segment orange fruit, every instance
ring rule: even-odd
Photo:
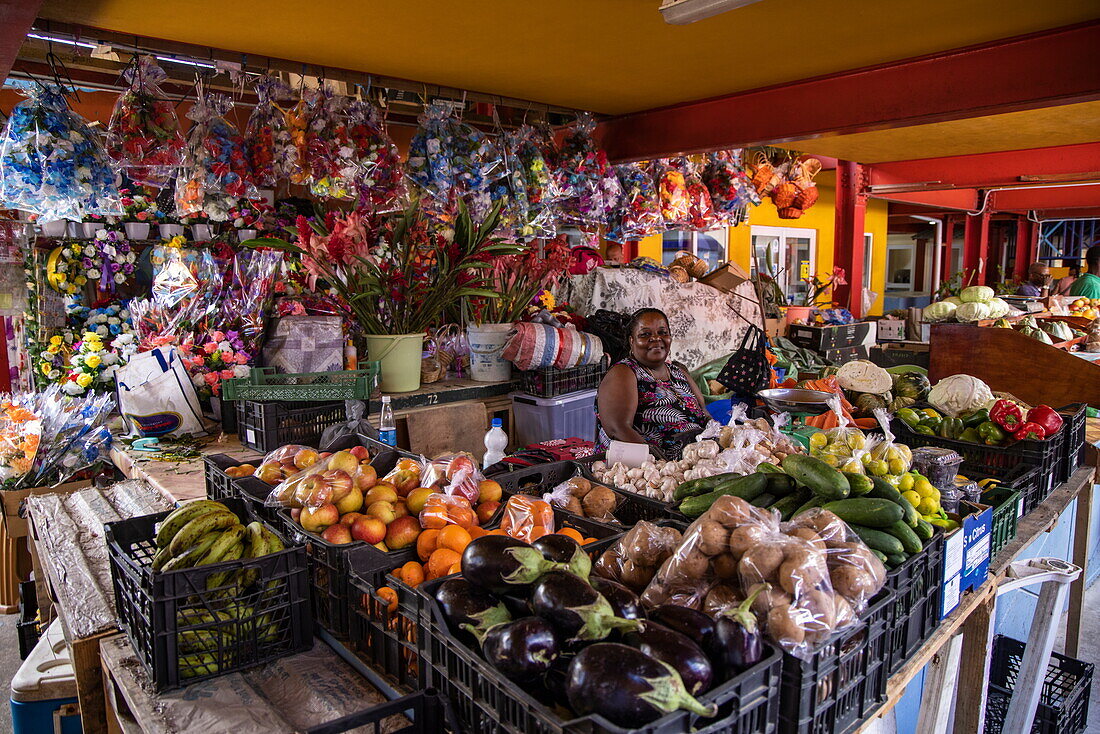
[[[399,580],[403,580],[402,576],[403,568],[402,566],[391,571],[391,575]]]
[[[547,527],[540,525],[535,525],[530,528],[527,533],[525,539],[528,542],[532,542],[542,537],[551,533]]]
[[[413,561],[408,561],[401,569],[402,573],[401,577],[404,583],[413,588],[415,588],[424,581],[424,570],[420,563]]]
[[[448,508],[442,496],[429,496],[423,508],[419,514],[419,517],[422,527],[426,529],[442,529],[450,522],[448,512]]]
[[[453,523],[466,529],[479,525],[475,511],[468,505],[453,504],[449,506],[448,516]]]
[[[472,540],[484,536],[490,533],[486,530],[480,527],[475,527],[468,530]]]
[[[439,548],[432,553],[426,565],[427,579],[431,580],[447,574],[448,570],[453,566],[460,563],[461,557],[459,553],[447,548]]]
[[[447,575],[451,575],[461,573],[461,563],[457,563],[453,565],[448,570]]]
[[[486,535],[499,535],[506,536],[509,534],[502,528],[498,528],[496,529],[490,530],[486,532]]]
[[[574,528],[566,527],[558,531],[558,533],[569,537],[581,544],[583,540],[582,534]]]
[[[436,529],[423,530],[417,538],[416,544],[416,548],[418,556],[422,562],[426,562],[431,554],[438,546],[438,537],[441,531]]]
[[[598,542],[598,539],[588,537],[590,538],[584,538],[581,543],[582,546],[585,545]]]
[[[397,592],[392,587],[384,586],[377,590],[377,596],[387,603],[386,611],[390,613],[396,611],[398,604]]]
[[[439,531],[438,548],[447,548],[461,554],[472,539],[471,534],[462,527],[455,525],[450,525]]]

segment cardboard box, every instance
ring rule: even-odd
[[[839,366],[851,361],[868,358],[868,347],[861,345],[847,347],[836,349],[828,349],[820,352],[826,361],[830,364]]]
[[[873,346],[869,348],[870,360],[876,364],[885,368],[901,365],[916,365],[928,368],[930,363],[930,356],[929,345],[916,342],[899,342]]]
[[[890,341],[903,341],[906,337],[907,322],[902,320],[894,320],[884,319],[877,322],[877,339],[879,342]]]
[[[20,517],[20,508],[24,499],[32,495],[36,495],[69,493],[73,491],[91,486],[91,480],[79,480],[51,487],[37,487],[20,490],[1,492],[3,504],[3,519],[8,536],[12,538],[19,538],[28,536],[29,526],[26,517]]]
[[[728,262],[702,277],[698,281],[716,289],[727,293],[731,292],[743,283],[749,280],[751,276],[739,265],[733,262]]]
[[[768,337],[773,338],[785,336],[788,328],[785,320],[778,318],[765,318],[765,331]]]
[[[863,345],[867,346],[874,344],[877,331],[874,322],[858,322],[851,324],[844,325],[816,326],[790,325],[788,337],[796,345],[820,352]]]

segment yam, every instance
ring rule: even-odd
[[[576,515],[585,516],[585,513],[580,499],[576,496],[570,495],[562,507],[566,511]]]
[[[731,531],[729,535],[729,551],[739,559],[749,549],[758,545],[762,542],[768,533],[767,529],[762,526],[753,524],[747,524],[736,528]]]
[[[571,478],[568,482],[570,494],[577,498],[583,498],[593,487],[592,483],[586,478],[578,476]]]

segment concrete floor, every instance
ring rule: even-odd
[[[18,644],[16,629],[17,614],[10,615],[0,615],[0,682],[3,686],[4,698],[10,700],[10,683],[18,669],[20,664]],[[10,706],[6,701],[0,708],[0,734],[11,734],[12,730]]]

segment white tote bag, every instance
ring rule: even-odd
[[[120,411],[134,432],[143,436],[155,437],[188,434],[201,435],[206,432],[197,394],[177,351],[170,347],[161,347],[151,351],[136,354],[115,373]]]

